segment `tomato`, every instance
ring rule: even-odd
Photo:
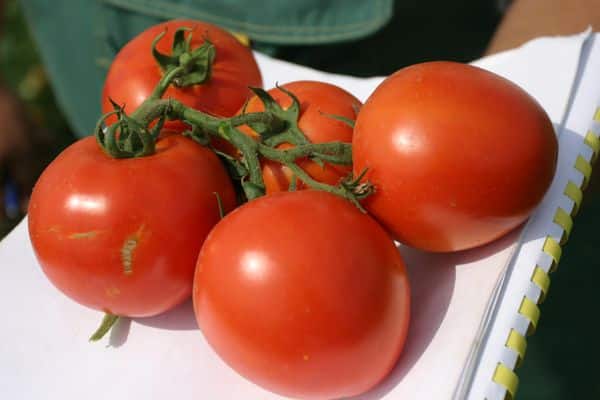
[[[104,84],[102,98],[102,109],[105,114],[114,108],[108,98],[112,98],[117,104],[125,105],[126,112],[131,113],[149,96],[162,76],[162,72],[151,53],[152,42],[161,32],[167,32],[157,45],[157,50],[164,54],[170,54],[174,33],[178,28],[185,27],[193,29],[191,44],[191,49],[203,45],[205,36],[213,43],[216,49],[216,57],[212,66],[211,78],[205,83],[183,88],[169,87],[163,97],[177,99],[187,106],[217,116],[233,116],[253,93],[247,87],[262,87],[262,78],[251,50],[243,45],[232,35],[219,27],[203,22],[191,20],[172,20],[154,26],[141,33],[125,45],[116,56],[112,63]],[[188,128],[180,121],[166,121],[165,128],[181,131]],[[115,121],[116,117],[106,119],[109,124]]]
[[[298,99],[300,103],[300,115],[297,124],[309,141],[313,143],[339,142],[352,143],[352,129],[349,125],[324,114],[340,116],[354,121],[361,102],[348,92],[334,85],[322,82],[312,81],[296,81],[281,86],[293,93]],[[299,159],[298,163],[308,174],[318,181],[333,185],[337,184],[340,180],[350,174],[352,167],[327,163],[322,166],[308,159]],[[293,175],[288,168],[276,162],[264,159],[262,163],[263,178],[268,193],[288,190]],[[277,102],[281,106],[286,110],[293,102],[287,94],[274,87],[268,92]],[[246,112],[257,112],[264,111],[263,103],[255,96],[247,103]],[[251,136],[257,136],[254,132],[246,126],[240,129]],[[289,148],[290,144],[281,144],[278,148]],[[304,187],[301,182],[297,183],[299,189]]]
[[[551,121],[540,105],[521,88],[499,76],[473,66],[448,62],[430,62],[402,69],[385,80],[368,99],[357,118],[353,144],[354,172],[369,168],[367,178],[375,185],[376,193],[365,201],[365,206],[399,241],[421,249],[440,252],[467,249],[490,242],[521,224],[541,201],[553,178],[557,159],[557,142]]]
[[[325,192],[307,190],[294,192],[281,192],[254,200],[235,210],[218,223],[208,237],[199,255],[194,283],[193,300],[198,323],[208,341],[220,356],[240,374],[269,390],[295,398],[338,398],[356,395],[364,392],[382,380],[396,363],[405,342],[409,321],[409,282],[401,256],[385,231],[371,218],[343,199]]]
[[[45,170],[34,187],[29,207],[29,233],[36,256],[45,274],[56,287],[70,298],[86,306],[116,315],[136,317],[156,315],[171,308],[190,296],[196,259],[204,238],[220,218],[215,193],[219,194],[226,211],[235,207],[235,194],[226,172],[215,155],[209,150],[180,135],[168,135],[157,142],[157,153],[143,158],[113,159],[103,153],[93,137],[84,138],[64,150]]]

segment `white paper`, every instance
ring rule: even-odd
[[[29,243],[25,220],[0,245],[0,268],[3,278],[0,282],[0,310],[4,323],[0,333],[0,398],[13,400],[138,399],[281,399],[242,378],[222,362],[209,347],[196,327],[189,302],[164,315],[119,324],[104,342],[90,345],[87,340],[101,318],[100,312],[87,309],[67,299],[47,281],[36,262]],[[360,399],[452,399],[468,359],[478,339],[480,325],[494,289],[514,248],[519,232],[514,232],[487,246],[453,254],[426,254],[410,249],[401,249],[410,270],[413,292],[411,328],[405,350],[398,364],[387,379]],[[556,124],[561,123],[584,35],[574,37],[536,40],[519,49],[481,60],[478,64],[516,81],[540,101]],[[339,84],[364,101],[382,78],[361,79],[324,73],[257,55],[267,87],[292,80],[314,79]]]

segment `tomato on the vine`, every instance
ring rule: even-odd
[[[114,315],[138,317],[156,315],[171,308],[190,296],[197,255],[208,232],[220,220],[217,193],[225,210],[235,208],[235,192],[225,170],[216,156],[209,150],[180,135],[166,135],[157,141],[155,155],[138,158],[114,159],[104,153],[93,137],[84,138],[64,150],[45,170],[34,187],[29,207],[29,232],[34,251],[44,272],[52,283],[67,296],[82,304]]]
[[[198,323],[208,341],[222,358],[241,375],[270,390],[287,396],[303,398],[340,398],[363,393],[381,381],[395,365],[404,345],[409,322],[410,287],[404,264],[393,242],[377,222],[344,199],[322,191],[305,190],[294,192],[280,192],[254,200],[233,211],[217,224],[206,240],[199,255],[194,283],[193,300]]]
[[[298,126],[310,143],[342,142],[347,143],[352,143],[352,126],[333,117],[337,116],[354,121],[362,103],[351,94],[339,87],[329,83],[314,81],[296,81],[280,86],[293,93],[298,99],[300,103],[300,112],[298,122]],[[333,185],[351,173],[351,166],[339,165],[328,163],[321,165],[309,159],[300,159],[297,164],[317,181]],[[267,193],[282,191],[288,191],[293,175],[289,169],[279,163],[268,160],[262,160],[263,177]],[[273,88],[268,92],[279,105],[285,109],[291,105],[292,101],[289,95],[277,88]],[[244,112],[259,112],[264,111],[264,105],[258,97],[254,96],[249,100]],[[256,136],[255,132],[246,126],[239,128],[249,135]],[[277,147],[282,149],[289,148],[291,144],[285,143]],[[304,188],[303,184],[299,182],[297,188]]]
[[[165,32],[165,36],[157,43],[157,50],[165,55],[170,53],[175,31],[181,27],[191,28],[191,48],[196,48],[202,45],[206,37],[216,48],[216,57],[211,68],[210,79],[204,83],[186,87],[169,87],[163,97],[175,99],[192,108],[217,116],[227,117],[234,115],[252,94],[248,87],[262,87],[261,75],[251,50],[242,44],[232,35],[219,27],[203,22],[191,20],[172,20],[154,26],[141,33],[125,45],[116,56],[112,63],[105,81],[102,96],[102,106],[103,114],[112,111],[113,107],[109,99],[125,107],[126,112],[130,113],[139,107],[144,100],[149,97],[163,73],[152,54],[152,42],[160,34]],[[186,125],[178,121],[167,121],[164,127],[181,131],[186,129]],[[113,123],[117,118],[108,118],[106,123]]]
[[[431,251],[452,251],[466,249],[490,242],[522,223],[541,201],[553,178],[557,159],[557,140],[550,120],[540,105],[521,88],[507,80],[490,72],[469,65],[447,62],[431,62],[404,68],[386,79],[368,99],[357,118],[353,144],[354,173],[369,168],[367,177],[375,186],[375,194],[365,200],[364,205],[398,240],[411,246]]]

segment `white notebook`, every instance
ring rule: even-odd
[[[537,39],[517,49],[479,60],[475,64],[504,76],[520,85],[537,99],[549,114],[556,127],[559,140],[559,162],[556,178],[542,204],[525,226],[484,247],[452,254],[428,254],[404,247],[399,247],[409,268],[413,292],[411,325],[405,349],[397,365],[383,383],[357,399],[503,399],[507,393],[514,394],[518,379],[513,371],[523,355],[527,332],[532,333],[540,313],[537,305],[549,282],[548,273],[560,257],[560,246],[570,231],[575,208],[581,201],[581,190],[591,171],[591,161],[600,148],[600,112],[596,112],[600,99],[600,36],[586,32],[575,36]],[[33,255],[24,221],[0,243],[0,312],[3,322],[0,332],[0,398],[13,400],[146,399],[282,399],[235,374],[211,349],[196,326],[190,301],[159,317],[120,321],[104,341],[92,345],[87,339],[99,322],[101,314],[72,302],[59,292],[47,281]],[[364,101],[383,78],[362,79],[324,73],[257,55],[267,87],[293,80],[316,79],[338,84]]]

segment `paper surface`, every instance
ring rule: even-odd
[[[104,342],[91,344],[86,341],[101,319],[101,314],[72,302],[56,290],[46,279],[32,254],[25,221],[0,243],[0,269],[4,276],[0,283],[0,310],[4,323],[0,333],[0,393],[3,398],[14,400],[25,399],[69,400],[74,399],[198,399],[278,399],[282,397],[265,391],[239,376],[219,359],[206,343],[196,326],[189,302],[162,316],[119,323]],[[412,321],[404,353],[389,377],[360,399],[450,399],[454,394],[468,359],[478,339],[480,325],[491,296],[514,249],[520,232],[516,231],[485,247],[453,254],[426,254],[410,249],[400,249],[409,268],[413,292]],[[557,125],[562,121],[585,34],[572,37],[536,40],[519,49],[482,60],[477,64],[514,80],[538,99]],[[364,101],[382,78],[361,79],[323,73],[256,55],[267,87],[293,80],[314,79],[339,84]]]

